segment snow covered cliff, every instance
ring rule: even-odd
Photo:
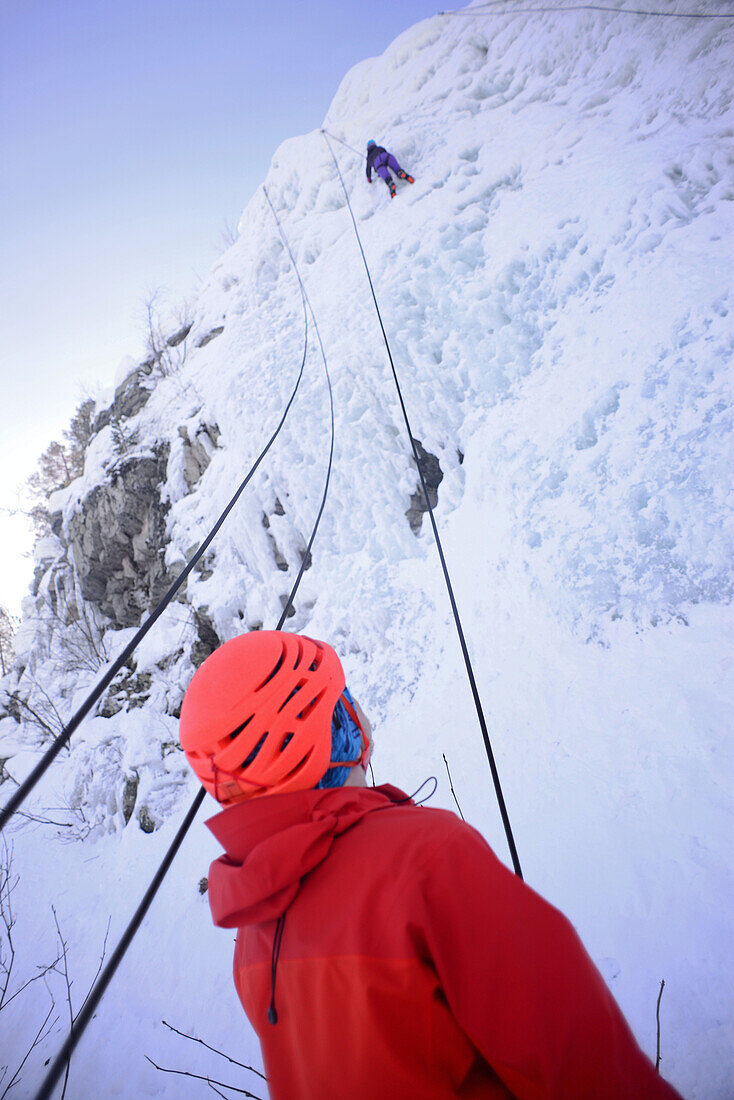
[[[734,708],[732,645],[732,422],[734,139],[731,20],[659,19],[595,12],[435,17],[406,32],[384,53],[347,73],[324,122],[326,131],[360,150],[370,136],[390,147],[417,180],[392,202],[382,182],[367,186],[360,157],[336,142],[415,434],[440,467],[437,511],[526,878],[572,919],[648,1053],[655,1053],[655,1001],[662,978],[662,1070],[688,1097],[724,1099],[734,1093],[728,978],[734,963],[731,860],[732,758],[725,738]],[[0,694],[0,779],[12,790],[200,542],[281,418],[303,355],[303,315],[298,285],[265,198],[257,192],[242,215],[239,238],[207,277],[175,362],[127,364],[111,406],[98,409],[83,475],[52,499],[52,533],[38,545],[36,577],[18,643],[20,664]],[[376,725],[375,775],[412,791],[431,773],[440,781],[434,804],[453,806],[441,754],[446,754],[464,814],[505,858],[506,849],[432,538],[411,509],[418,479],[343,193],[323,136],[318,130],[280,146],[265,182],[308,289],[332,378],[337,422],[334,467],[325,513],[289,627],[331,640],[344,659],[349,683]],[[177,712],[191,672],[219,641],[277,621],[304,554],[323,488],[329,449],[329,394],[313,328],[302,383],[281,435],[206,558],[41,785],[12,834],[17,983],[56,956],[52,903],[68,945],[78,1006],[97,966],[109,917],[111,943],[124,926],[197,789],[177,747]],[[208,1073],[259,1093],[253,1075],[231,1076],[160,1024],[163,1019],[257,1066],[259,1054],[229,980],[231,937],[213,929],[199,884],[217,848],[198,821],[72,1063],[68,1096],[181,1097],[182,1085],[145,1061]],[[38,981],[3,1012],[0,1063],[16,1067],[48,1010],[48,988]],[[27,1096],[65,1032],[59,1017],[22,1072]]]

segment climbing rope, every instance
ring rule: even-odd
[[[293,598],[297,590],[304,572],[311,560],[311,550],[325,506],[331,476],[335,441],[335,426],[333,392],[324,348],[314,311],[280,220],[276,212],[264,185],[263,191],[277,225],[298,281],[304,306],[310,312],[320,349],[327,382],[330,406],[330,423],[331,439],[327,471],[321,503],[307,548],[295,583],[276,629],[281,629]]]
[[[365,269],[392,372],[404,421],[417,469],[438,552],[477,714],[501,816],[515,872],[522,879],[522,872],[490,740],[487,726],[460,617],[433,510],[431,505],[418,451],[409,420],[398,377],[366,258],[349,196],[338,162],[326,132],[322,131],[336,168],[342,186]]]
[[[146,620],[110,668],[99,681],[65,727],[0,812],[0,832],[26,799],[59,753],[68,743],[72,735],[103,694],[114,678],[164,611],[196,565],[201,559],[249,483],[280,432],[297,393],[303,373],[308,347],[308,316],[304,297],[304,349],[298,377],[279,423],[265,446],[214,525],[209,534]]]
[[[61,1049],[54,1060],[34,1100],[50,1100],[54,1089],[105,992],[139,928],[185,837],[205,797],[205,790],[202,786],[195,797],[175,837],[140,903],[104,969],[100,974]],[[308,329],[308,312],[310,312],[319,342],[328,388],[330,407],[331,438],[328,465],[321,502],[302,563],[275,629],[282,630],[306,567],[310,560],[311,550],[319,526],[326,502],[332,469],[335,435],[333,391],[326,358],[313,309],[280,221],[267,193],[263,188],[298,280],[306,317],[306,337]],[[304,346],[304,358],[300,368],[302,374],[306,353]],[[295,396],[295,390],[289,402],[289,408]],[[282,427],[285,414],[278,428]]]
[[[185,818],[136,911],[116,947],[92,988],[66,1039],[33,1100],[50,1100],[55,1087],[95,1011],[142,922],[203,801],[206,792],[202,786],[196,796]]]
[[[556,14],[569,11],[591,11],[606,12],[614,14],[629,14],[641,16],[667,17],[693,19],[705,19],[734,18],[734,12],[712,13],[686,13],[617,8],[598,5],[582,4],[557,7],[512,8],[501,11],[484,11],[480,9],[473,10],[443,11],[437,12],[439,16],[494,17],[518,14],[543,13],[549,13]],[[498,3],[506,0],[497,0]]]
[[[349,149],[362,159],[365,159],[366,154],[356,149],[340,138],[323,128],[322,127],[321,133],[329,136]]]

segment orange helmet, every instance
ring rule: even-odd
[[[316,787],[330,766],[332,713],[345,688],[345,676],[338,656],[328,644],[299,635],[277,631],[256,631],[234,638],[212,653],[194,675],[184,698],[180,720],[180,740],[189,763],[206,790],[225,806],[248,798]]]

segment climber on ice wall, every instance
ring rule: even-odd
[[[641,1052],[622,1014],[567,919],[499,862],[480,834],[449,811],[420,807],[394,786],[366,787],[366,770],[372,749],[371,725],[347,689],[339,657],[327,643],[279,631],[257,631],[226,641],[196,672],[184,698],[180,723],[181,744],[199,780],[224,809],[207,824],[226,852],[211,865],[208,893],[215,924],[237,930],[233,973],[240,1000],[260,1040],[272,1100],[384,1100],[472,1098],[531,1100],[674,1100],[678,1096]]]
[[[369,183],[373,183],[372,176],[372,168],[382,178],[388,187],[392,198],[396,196],[396,186],[390,174],[390,170],[400,179],[413,185],[415,179],[403,170],[394,156],[372,139],[367,142],[366,175]]]

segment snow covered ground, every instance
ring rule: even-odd
[[[526,879],[570,916],[648,1053],[655,1057],[655,1003],[662,978],[662,1070],[687,1098],[723,1100],[734,1095],[732,973],[734,967],[731,715],[734,711],[732,449],[732,234],[734,214],[733,23],[582,12],[435,17],[406,32],[379,58],[362,62],[345,77],[323,125],[358,150],[370,136],[388,145],[417,181],[391,201],[381,181],[368,188],[358,156],[334,142],[351,197],[415,435],[441,462],[438,516]],[[464,814],[506,859],[506,847],[432,537],[412,534],[405,516],[417,477],[343,193],[322,134],[317,131],[281,145],[265,181],[310,294],[334,385],[337,447],[329,499],[290,627],[330,640],[342,654],[350,685],[376,725],[375,777],[413,791],[431,773],[440,783],[433,804],[454,807],[441,755],[445,753]],[[54,958],[53,904],[67,939],[77,1008],[97,967],[108,920],[114,944],[197,790],[176,750],[174,709],[192,669],[184,659],[163,673],[155,666],[193,638],[189,608],[175,604],[143,645],[137,669],[155,669],[154,691],[145,708],[87,721],[42,785],[33,807],[67,807],[81,799],[94,829],[83,842],[26,819],[14,825],[17,974]],[[184,562],[276,426],[299,369],[304,331],[298,286],[264,196],[258,192],[242,215],[239,239],[214,268],[197,299],[195,333],[224,330],[162,382],[135,421],[142,449],[169,440],[169,562]],[[231,935],[213,928],[198,884],[218,848],[198,821],[73,1060],[67,1097],[194,1097],[207,1085],[158,1072],[146,1061],[213,1076],[265,1096],[262,1082],[164,1028],[162,1019],[258,1067],[260,1054],[230,983]],[[281,436],[215,544],[209,569],[188,586],[190,603],[206,607],[221,638],[277,621],[318,510],[329,447],[329,397],[313,331],[303,382]],[[2,1061],[18,1062],[48,1009],[45,983],[38,982],[3,1013]],[[194,493],[185,484],[179,425],[218,424],[220,444]],[[64,988],[53,976],[58,1022],[30,1059],[16,1095],[29,1095],[65,1032]],[[112,449],[107,428],[90,448],[85,474],[64,497],[67,519],[103,473]],[[159,828],[149,835],[122,818],[119,791],[133,768]],[[17,725],[0,722],[0,753],[17,779],[36,757],[17,745]],[[46,685],[70,709],[88,690],[89,676]],[[109,652],[118,653],[130,631],[108,638]],[[275,567],[273,539],[289,569]]]

